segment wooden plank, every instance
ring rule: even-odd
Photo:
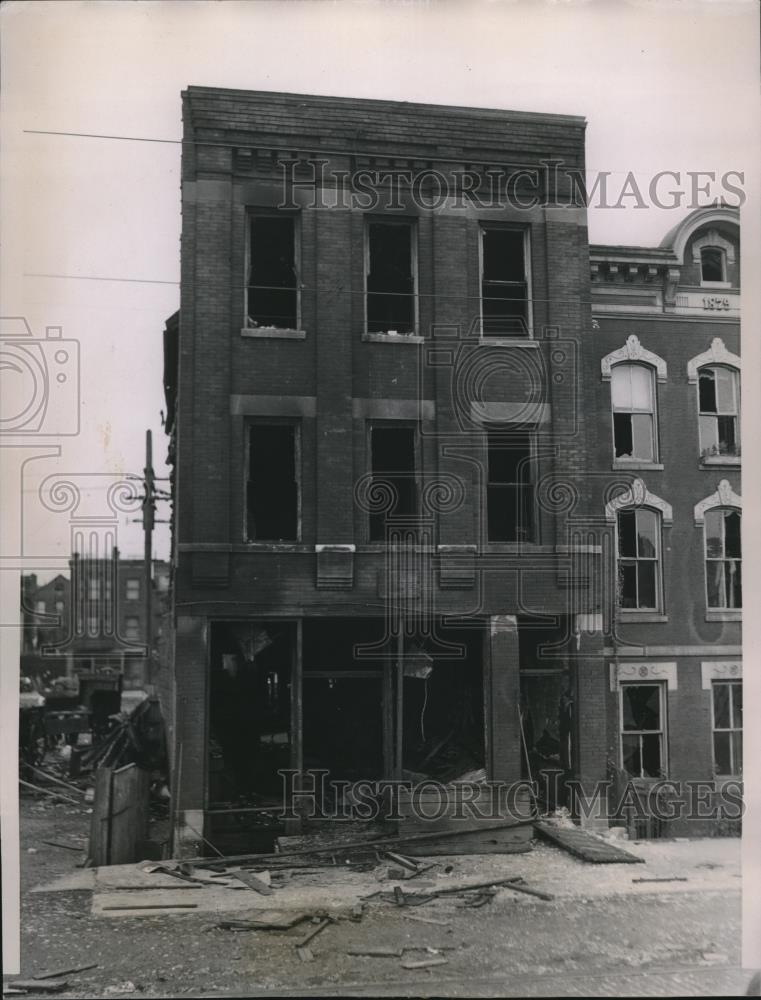
[[[68,982],[63,979],[57,979],[35,980],[16,980],[10,985],[15,989],[33,993],[58,993],[68,988]]]
[[[269,895],[273,894],[273,889],[255,875],[251,873],[243,871],[235,871],[230,873],[232,877],[241,882],[261,895]]]
[[[95,772],[94,797],[92,810],[89,855],[92,866],[97,867],[110,865],[110,828],[112,780],[112,771],[108,768],[98,768]]]
[[[98,967],[98,963],[91,963],[87,964],[70,967],[65,967],[52,972],[47,972],[39,973],[34,977],[35,981],[39,980],[56,979],[64,976],[89,970]]]
[[[585,831],[575,827],[559,827],[540,822],[535,824],[535,828],[540,835],[557,846],[582,859],[591,863],[644,863],[644,859],[628,852],[614,845],[593,837]]]

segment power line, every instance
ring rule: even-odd
[[[62,279],[135,283],[146,283],[178,286],[181,282],[174,280],[134,278],[126,277],[98,276],[69,274],[25,272],[24,272],[23,277],[38,278],[49,278]]]

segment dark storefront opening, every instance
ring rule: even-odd
[[[291,676],[295,628],[293,623],[276,621],[216,622],[211,627],[208,765],[208,798],[211,809],[215,804],[236,802],[281,804],[282,798],[282,782],[277,769],[291,767]]]
[[[480,623],[469,628],[449,627],[439,624],[436,634],[453,648],[459,645],[462,650],[462,658],[436,657],[436,644],[431,641],[412,643],[407,646],[403,663],[403,777],[415,780],[426,776],[445,783],[454,780],[482,781],[486,779],[485,752],[483,654],[484,626]]]
[[[565,650],[564,638],[568,637],[568,618],[534,618],[523,616],[518,618],[520,677],[520,717],[522,756],[522,777],[535,781],[544,804],[551,809],[567,804],[563,790],[564,782],[572,776],[574,753],[573,747],[574,685]]]

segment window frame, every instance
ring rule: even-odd
[[[663,555],[663,513],[650,505],[620,507],[616,512],[615,525],[616,581],[616,606],[618,613],[635,615],[664,614]],[[626,607],[621,604],[621,592],[619,584],[621,563],[625,560],[638,566],[640,562],[655,562],[655,575],[654,573],[656,596],[655,607],[642,607],[638,604],[633,607]],[[657,546],[656,555],[654,559],[637,555],[633,556],[622,556],[620,544],[620,515],[629,512],[635,513],[635,537],[638,537],[636,517],[641,511],[650,513],[655,517],[656,527],[655,535]],[[637,573],[637,599],[639,599],[639,577]]]
[[[668,775],[669,768],[668,717],[668,699],[666,682],[658,680],[640,679],[642,680],[623,681],[619,683],[619,736],[618,740],[619,758],[621,771],[628,775],[633,781],[648,782],[657,781]],[[624,690],[633,687],[653,687],[658,690],[659,704],[660,728],[656,730],[624,730]],[[660,775],[654,777],[642,774],[633,775],[624,768],[624,736],[641,736],[658,732],[660,739]],[[640,739],[640,766],[642,761],[642,744]]]
[[[125,600],[130,601],[139,601],[141,598],[141,580],[138,578],[128,578],[125,582]],[[130,584],[136,584],[137,596],[132,596],[130,592]]]
[[[709,362],[698,367],[696,382],[698,425],[699,453],[700,460],[710,462],[717,459],[740,461],[742,448],[741,429],[741,370],[732,365],[719,362]],[[718,398],[716,402],[717,408],[715,413],[703,412],[701,408],[700,387],[700,381],[702,373],[709,370],[714,372],[718,369],[722,369],[731,373],[734,380],[734,395],[735,409],[732,413],[718,412]],[[735,419],[735,431],[736,451],[723,453],[719,451],[715,454],[709,452],[707,448],[703,448],[702,427],[702,417],[716,417],[717,427],[716,437],[718,441],[718,418],[730,416]]]
[[[501,435],[506,446],[510,443],[511,438],[517,439],[516,432],[505,429],[502,425],[485,425],[484,430],[485,479],[482,506],[482,515],[484,540],[486,545],[532,545],[539,544],[540,532],[540,523],[536,493],[536,484],[539,479],[537,463],[538,455],[537,435],[534,429],[520,432],[528,439],[528,467],[530,475],[528,486],[530,492],[531,530],[527,537],[510,540],[499,540],[490,538],[489,521],[489,491],[491,486],[522,486],[520,483],[492,483],[490,477],[490,436]]]
[[[366,468],[372,483],[374,477],[373,466],[373,457],[372,434],[374,428],[397,429],[413,430],[413,448],[414,470],[413,479],[415,490],[415,497],[416,515],[420,517],[421,513],[423,474],[422,465],[422,434],[419,422],[412,420],[397,420],[385,418],[366,419],[365,427]],[[375,539],[371,538],[372,513],[368,513],[364,520],[365,524],[364,533],[366,544],[373,545],[384,544],[384,540]]]
[[[625,360],[611,366],[610,389],[610,407],[613,463],[629,466],[658,464],[660,460],[657,378],[657,372],[653,365],[641,361]],[[616,450],[615,413],[636,414],[648,414],[651,418],[652,455],[650,458],[618,456]],[[645,370],[650,380],[651,390],[652,410],[647,410],[640,409],[620,410],[615,409],[613,398],[613,385],[616,371],[631,367],[637,367]]]
[[[702,527],[703,535],[703,556],[705,605],[707,612],[742,612],[743,607],[742,598],[742,508],[725,505],[718,505],[705,510]],[[731,559],[723,555],[719,557],[708,557],[708,537],[705,516],[716,511],[721,512],[735,512],[740,517],[740,559]],[[736,608],[728,605],[717,606],[709,604],[708,579],[709,581],[708,570],[709,562],[714,564],[730,562],[733,561],[739,563],[738,569],[741,583],[740,603]],[[723,531],[722,543],[724,551],[726,551],[725,520]]]
[[[130,640],[140,640],[140,617],[136,615],[131,615],[124,618],[124,638]],[[134,634],[133,634],[130,622],[135,622]]]
[[[252,416],[245,419],[244,430],[243,501],[242,538],[246,545],[283,546],[295,545],[302,542],[302,503],[303,481],[302,419],[295,417],[260,417]],[[251,428],[268,426],[288,426],[294,429],[294,472],[296,487],[296,539],[261,539],[249,537],[248,486],[250,479],[251,447]]]
[[[534,334],[533,317],[532,259],[531,226],[521,225],[510,223],[479,220],[478,255],[479,321],[480,339],[487,341],[495,340],[499,342],[523,341],[533,339]],[[483,292],[484,276],[484,234],[490,230],[508,230],[521,232],[523,236],[523,259],[524,281],[526,288],[526,330],[525,334],[495,333],[485,333],[484,328],[484,296]],[[502,282],[506,285],[519,284],[516,282]]]
[[[243,329],[247,335],[276,336],[286,334],[303,334],[302,303],[302,251],[301,214],[300,210],[248,207],[245,213],[245,241],[243,285]],[[296,313],[296,327],[262,326],[252,326],[248,308],[250,284],[251,250],[253,236],[252,232],[253,222],[257,218],[266,218],[289,219],[293,225],[293,264],[295,275]]]
[[[727,282],[727,254],[725,248],[714,244],[709,244],[700,247],[699,255],[700,279],[701,287],[724,286]],[[706,251],[715,251],[719,254],[721,265],[721,278],[715,279],[707,279],[704,277],[703,264],[703,256]]]
[[[743,773],[742,761],[739,771],[736,766],[733,735],[739,732],[741,747],[742,747],[743,729],[742,719],[739,726],[732,724],[736,721],[734,717],[734,700],[730,692],[728,700],[730,723],[729,727],[716,727],[714,691],[716,687],[724,685],[731,690],[734,686],[742,691],[743,685],[742,679],[738,678],[730,679],[712,679],[710,688],[711,708],[711,741],[713,772],[716,777],[725,778],[741,778]],[[729,733],[729,751],[731,771],[726,773],[718,770],[715,738],[717,733]],[[739,756],[742,756],[742,748]]]
[[[363,230],[363,337],[390,337],[402,339],[419,336],[420,327],[419,316],[418,220],[416,216],[398,215],[394,216],[369,213],[364,215]],[[413,329],[411,333],[399,333],[393,334],[388,331],[368,331],[368,304],[368,280],[370,273],[370,227],[374,224],[392,225],[408,228],[410,240],[410,263],[412,274]]]

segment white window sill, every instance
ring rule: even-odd
[[[705,617],[705,621],[710,622],[742,622],[742,609],[711,609],[706,611]]]
[[[268,327],[246,327],[241,330],[241,336],[246,338],[263,339],[285,339],[302,340],[306,338],[306,331],[299,329]]]
[[[299,541],[252,541],[246,540],[245,544],[247,550],[259,552],[313,552],[314,548]]]
[[[537,348],[539,345],[538,341],[532,339],[531,335],[481,336],[478,343],[483,346],[508,347],[528,347]]]
[[[706,468],[714,466],[718,466],[741,467],[741,456],[733,455],[717,455],[715,456],[707,456],[701,457],[700,462],[701,468]]]
[[[732,283],[727,281],[701,281],[700,287],[704,289],[732,289]]]
[[[416,334],[383,333],[379,332],[365,332],[362,336],[362,342],[389,343],[399,344],[406,343],[419,344],[424,342],[424,337]]]
[[[629,609],[625,610],[619,609],[617,613],[618,622],[626,624],[651,623],[666,623],[670,620],[667,615],[654,611]]]
[[[632,460],[618,459],[614,459],[612,465],[612,470],[621,470],[628,469],[639,470],[662,471],[664,468],[664,464],[650,461],[633,459]]]

